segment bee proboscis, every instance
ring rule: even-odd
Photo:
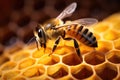
[[[65,23],[61,20],[64,18],[71,16],[72,14],[75,10],[77,6],[77,3],[74,2],[71,4],[62,11],[59,16],[46,22],[44,23],[46,24],[41,25],[37,25],[37,26],[34,31],[34,35],[36,39],[37,45],[38,49],[39,47],[38,48],[39,44],[40,46],[46,48],[46,44],[49,38],[50,40],[54,39],[55,41],[54,45],[50,54],[51,55],[54,51],[59,43],[61,38],[63,38],[65,40],[73,40],[77,55],[82,59],[82,57],[80,51],[78,42],[80,42],[88,46],[93,47],[97,47],[97,42],[96,38],[93,34],[93,33],[88,30],[90,29],[84,28],[84,25],[89,25],[93,24],[97,22],[97,20],[93,18],[84,18],[73,21],[66,21]],[[71,37],[66,37],[66,35],[69,36]]]

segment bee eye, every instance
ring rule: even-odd
[[[39,29],[38,32],[38,36],[41,37],[42,37],[42,29]]]

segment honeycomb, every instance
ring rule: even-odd
[[[6,48],[4,51],[3,55],[0,56],[0,80],[52,80],[56,79],[63,80],[89,80],[120,80],[120,26],[120,15],[119,13],[111,16],[96,24],[89,28],[93,32],[97,39],[98,43],[98,47],[94,49],[90,47],[80,44],[81,53],[83,58],[83,60],[80,59],[77,55],[73,46],[73,42],[71,41],[67,41],[61,40],[60,43],[54,53],[50,56],[48,55],[51,51],[54,41],[48,41],[46,49],[42,48],[41,47],[39,51],[36,47],[36,45],[34,42],[28,45],[26,45],[21,42],[16,43],[16,44]]]
[[[97,24],[93,25],[88,29],[93,32],[97,39],[98,43],[98,47],[97,48],[93,48],[83,45],[85,44],[79,43],[81,52],[83,59],[82,61],[77,55],[73,46],[73,42],[71,41],[67,41],[61,40],[60,43],[54,53],[50,56],[48,55],[51,51],[54,41],[48,41],[46,49],[42,48],[38,50],[35,43],[26,44],[26,43],[33,35],[33,31],[32,33],[34,26],[38,23],[42,23],[48,19],[56,16],[68,5],[74,1],[70,0],[68,1],[60,0],[53,0],[52,2],[49,0],[10,0],[8,1],[7,5],[5,5],[0,3],[0,5],[4,5],[4,6],[1,11],[2,17],[0,14],[0,80],[120,80],[120,26],[120,13],[118,13],[106,18]],[[97,0],[92,3],[88,0],[76,0],[77,4],[78,2],[78,7],[74,15],[76,16],[71,16],[71,19],[76,19],[87,16],[94,17],[98,18],[100,20],[118,9],[119,9],[119,2],[113,0],[109,1],[103,1]],[[2,2],[6,4],[6,0]],[[95,8],[96,4],[100,5],[96,7]],[[51,10],[53,13],[48,12]],[[11,5],[13,8],[15,9],[11,9]],[[14,1],[14,5],[12,5],[13,3]],[[7,11],[3,11],[6,10],[7,8]]]

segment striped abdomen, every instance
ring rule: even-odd
[[[67,35],[71,36],[71,37],[76,39],[86,45],[92,47],[97,47],[97,43],[96,38],[93,34],[92,32],[91,32],[86,28],[81,25],[75,24],[71,24],[73,25],[67,26],[67,28],[65,30]]]

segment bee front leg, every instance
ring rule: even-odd
[[[48,55],[50,56],[55,50],[60,41],[61,37],[60,35],[56,40],[52,49],[52,52]]]
[[[37,38],[35,38],[36,40],[36,44],[38,51],[39,49],[39,45],[38,47],[39,43],[39,42]]]

